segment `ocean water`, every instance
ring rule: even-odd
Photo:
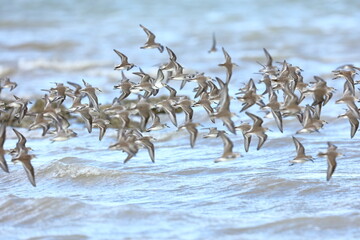
[[[0,75],[18,83],[18,87],[11,92],[7,89],[2,89],[1,98],[13,99],[13,94],[34,101],[44,95],[42,89],[52,88],[55,82],[79,82],[83,79],[102,90],[98,95],[100,104],[108,104],[121,93],[113,88],[121,78],[121,73],[113,70],[119,59],[112,49],[121,51],[146,72],[156,75],[157,67],[168,60],[167,54],[153,49],[146,50],[140,49],[147,37],[138,24],[143,24],[158,36],[156,40],[172,49],[185,69],[224,79],[227,74],[217,65],[224,62],[221,46],[226,49],[237,64],[230,85],[231,97],[252,77],[256,82],[262,77],[257,73],[261,66],[255,62],[266,62],[262,48],[266,48],[277,62],[285,60],[303,69],[304,82],[311,82],[315,74],[327,80],[329,85],[337,89],[332,99],[323,109],[322,116],[328,123],[318,132],[307,134],[295,134],[302,126],[295,118],[284,119],[284,133],[280,133],[272,119],[265,119],[263,124],[271,129],[268,139],[260,150],[256,151],[257,138],[253,138],[249,152],[244,152],[242,133],[228,135],[234,143],[234,151],[243,155],[233,161],[214,164],[214,160],[222,155],[222,139],[204,139],[205,128],[213,126],[224,129],[219,120],[214,126],[202,108],[195,109],[194,121],[202,124],[194,149],[190,148],[188,132],[173,127],[166,114],[160,117],[172,127],[151,133],[156,139],[155,144],[156,163],[151,162],[146,149],[142,149],[126,164],[122,164],[127,154],[107,148],[116,141],[117,130],[109,128],[102,142],[98,142],[98,128],[89,134],[81,123],[71,119],[71,127],[79,136],[63,142],[51,142],[49,136],[41,137],[41,131],[16,128],[25,135],[36,157],[32,162],[35,169],[37,188],[32,188],[21,165],[10,163],[11,155],[6,155],[11,173],[0,172],[0,239],[277,239],[360,239],[360,183],[359,134],[351,140],[349,120],[336,118],[347,107],[334,103],[342,94],[343,79],[333,80],[332,70],[343,64],[360,65],[360,50],[358,24],[360,3],[356,1],[213,1],[85,1],[36,1],[14,0],[1,5],[0,12]],[[331,180],[326,182],[326,159],[316,157],[317,153],[326,151],[328,140],[337,145],[343,156],[338,157],[338,166]],[[291,136],[296,136],[304,145],[306,153],[315,157],[314,162],[290,166],[288,162],[297,155]],[[244,113],[239,113],[241,103],[234,98],[231,102],[232,111],[238,113],[233,119],[237,125],[242,121],[252,122]],[[4,149],[14,149],[17,139],[9,126]],[[212,32],[215,32],[219,51],[209,54]],[[192,90],[196,85],[189,83],[179,94],[194,96]],[[139,79],[130,72],[139,70],[135,68],[125,74],[135,82]],[[263,117],[256,105],[248,110]],[[184,113],[177,113],[179,125],[185,120]],[[169,82],[177,90],[179,82]],[[72,101],[66,100],[64,104],[70,107]],[[313,99],[309,98],[302,104],[311,103]],[[259,93],[265,88],[259,84]],[[168,93],[162,89],[159,95]]]

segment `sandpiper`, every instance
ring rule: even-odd
[[[3,79],[5,80],[1,79],[2,80],[3,80],[2,86],[0,86],[0,93],[2,89],[5,88],[10,88],[10,92],[11,91],[17,87],[17,83],[15,82],[10,81],[10,78],[6,77],[8,78]]]
[[[176,127],[177,125],[177,121],[174,106],[173,108],[174,100],[172,99],[164,99],[156,104],[156,107],[163,109],[166,112],[174,126]]]
[[[132,69],[135,65],[136,64],[130,63],[128,61],[128,57],[122,53],[115,49],[113,49],[116,54],[121,58],[121,63],[115,66],[114,69],[115,70],[128,70]]]
[[[134,84],[126,77],[123,71],[122,72],[122,79],[119,84],[115,85],[114,88],[115,89],[121,89],[122,93],[121,94],[118,98],[117,101],[119,102],[126,98],[131,94],[131,90]]]
[[[247,89],[247,90],[243,96],[237,97],[238,100],[243,102],[243,106],[240,112],[242,112],[246,110],[255,104],[260,105],[258,106],[264,107],[265,105],[261,99],[262,95],[260,95],[256,94],[256,89],[254,86],[253,88]],[[250,78],[250,82],[253,82],[252,78],[251,80]]]
[[[20,132],[13,128],[13,130],[15,133],[18,139],[18,143],[17,141],[15,149],[11,150],[11,155],[15,156],[16,155],[20,154],[20,152],[28,153],[28,149],[29,150],[26,146],[26,142],[27,142],[26,138]]]
[[[153,121],[152,125],[148,128],[147,127],[146,132],[154,131],[159,130],[166,128],[170,128],[169,127],[166,123],[162,123],[161,124],[160,119],[158,115],[154,113],[153,116]]]
[[[194,123],[189,121],[189,122],[186,123],[178,128],[179,130],[184,128],[189,132],[190,136],[190,144],[191,148],[194,148],[196,139],[197,137],[198,131],[196,127],[200,125],[199,123]]]
[[[360,113],[358,108],[354,102],[359,100],[352,92],[351,85],[347,82],[345,82],[344,85],[343,96],[334,103],[339,104],[346,104],[349,109],[357,119],[360,119]]]
[[[328,123],[324,120],[321,120],[315,109],[309,105],[308,104],[305,108],[302,119],[302,122],[303,128],[297,131],[296,133],[308,133],[317,132],[322,128],[325,123]]]
[[[152,140],[156,140],[151,136],[139,136],[136,141],[134,142],[144,147],[148,150],[149,155],[152,162],[155,163],[155,149],[154,144],[150,141]]]
[[[352,138],[353,138],[357,131],[359,126],[359,121],[354,115],[351,111],[347,110],[346,113],[339,115],[338,118],[348,118],[351,127],[350,136]]]
[[[221,79],[217,78],[216,78],[218,82],[221,87],[221,89],[219,105],[217,112],[212,114],[211,117],[218,118],[220,118],[228,129],[228,130],[234,134],[236,134],[234,123],[231,118],[231,117],[235,115],[230,110],[230,97],[228,93],[228,86]]]
[[[238,65],[232,62],[231,58],[227,51],[226,51],[223,46],[222,50],[225,58],[225,63],[219,64],[218,65],[226,68],[227,73],[226,82],[227,83],[229,82],[232,76],[233,71],[233,67]]]
[[[84,122],[87,129],[90,134],[92,131],[92,127],[93,119],[91,113],[90,115],[90,110],[88,105],[86,104],[82,104],[81,101],[82,97],[80,96],[78,96],[74,98],[72,106],[69,109],[70,112],[75,112],[79,113]]]
[[[27,151],[21,150],[17,155],[12,158],[12,162],[17,163],[17,162],[21,162],[29,180],[31,184],[35,187],[36,187],[35,176],[34,169],[31,163],[31,160],[36,156],[34,155],[28,154]]]
[[[109,149],[117,149],[127,153],[128,154],[126,158],[124,160],[124,164],[126,163],[133,157],[137,154],[138,150],[138,144],[135,143],[136,139],[136,136],[130,132],[122,129],[120,129],[119,132],[118,136],[118,140],[116,143],[109,146]]]
[[[209,131],[205,136],[204,134],[203,138],[215,138],[219,136],[219,129],[218,131],[217,127],[212,127],[208,128],[204,128],[209,130]]]
[[[233,150],[233,142],[226,136],[226,132],[221,130],[222,131],[218,131],[218,136],[220,136],[223,141],[224,149],[222,156],[213,161],[216,163],[233,160],[241,156],[240,153],[234,153]]]
[[[100,111],[98,101],[98,99],[96,95],[96,90],[101,92],[102,91],[98,88],[93,87],[92,85],[88,83],[83,79],[82,81],[83,81],[85,88],[81,89],[80,92],[85,94],[88,97],[89,101],[89,106],[93,108],[97,111],[99,112]]]
[[[38,112],[40,113],[36,113],[35,119],[33,123],[29,125],[28,129],[31,130],[39,128],[42,128],[42,136],[45,136],[50,127],[50,121],[44,118],[43,113],[44,112]]]
[[[216,37],[214,32],[213,31],[212,38],[212,45],[209,51],[207,52],[209,53],[216,52],[217,51],[216,44]]]
[[[7,164],[6,160],[4,156],[5,155],[5,151],[4,148],[3,148],[6,137],[6,125],[3,121],[0,126],[0,166],[3,170],[5,172],[9,173],[8,165]]]
[[[214,113],[214,110],[211,105],[211,101],[209,99],[209,94],[205,92],[201,95],[201,96],[199,101],[198,101],[193,104],[193,106],[202,106],[205,110],[210,118],[210,119],[214,124],[215,122],[215,121],[213,117],[212,117]]]
[[[185,115],[185,122],[187,122],[192,121],[193,115],[193,111],[192,107],[194,103],[194,101],[187,97],[183,97],[173,105],[175,106],[173,107],[179,107],[184,111]]]
[[[335,150],[337,150],[337,146],[336,146],[330,142],[328,142],[328,148],[326,153],[319,152],[318,155],[318,156],[323,157],[327,156],[327,166],[328,164],[327,170],[327,174],[326,179],[328,182],[331,178],[337,166],[336,157],[342,155]]]
[[[92,122],[92,126],[94,126],[98,128],[99,128],[99,140],[100,142],[105,134],[107,127],[110,123],[110,121],[106,119],[98,118],[100,117],[95,117]]]
[[[145,131],[146,127],[151,115],[151,111],[152,105],[149,103],[148,99],[144,98],[141,97],[137,104],[136,103],[136,107],[135,107],[141,117],[140,128],[141,131]]]
[[[18,138],[15,149],[12,150],[11,153],[13,155],[12,160],[13,163],[21,162],[23,166],[29,180],[31,184],[35,187],[36,185],[35,180],[34,169],[31,163],[31,159],[35,157],[35,155],[28,154],[28,152],[30,148],[26,147],[26,143],[27,141],[26,139],[20,132],[13,128],[13,130],[17,136]]]
[[[30,102],[27,100],[13,95],[15,99],[15,101],[10,102],[7,106],[11,108],[12,108],[10,116],[9,123],[13,123],[11,122],[16,118],[17,118],[19,123],[25,116],[28,110],[27,105]]]
[[[335,75],[336,76],[332,79],[337,79],[341,77],[345,78],[346,82],[347,84],[348,82],[348,89],[351,94],[351,95],[355,95],[355,89],[354,84],[355,86],[354,79],[355,78],[353,78],[356,73],[355,71],[339,69],[340,70],[337,70],[333,71]]]
[[[259,62],[256,63],[261,64],[259,65],[263,66],[263,69],[259,70],[259,72],[265,75],[271,75],[275,76],[277,75],[279,70],[278,69],[276,66],[273,66],[273,61],[272,57],[269,53],[264,47],[263,49],[266,59],[266,64],[264,65]]]
[[[282,115],[280,109],[281,106],[278,100],[277,94],[275,92],[272,88],[269,88],[269,103],[264,106],[263,108],[267,108],[266,107],[270,108],[272,115],[275,120],[276,125],[277,125],[280,132],[283,132],[283,126]]]
[[[295,158],[294,159],[289,161],[291,163],[290,166],[295,164],[296,163],[303,163],[308,161],[312,161],[313,163],[313,159],[312,156],[308,155],[305,154],[305,149],[298,139],[293,136],[293,138],[292,136],[295,145],[297,154]]]
[[[259,150],[267,139],[267,135],[264,133],[269,129],[267,128],[262,127],[263,121],[261,118],[249,112],[245,112],[253,121],[254,122],[251,128],[244,134],[245,138],[244,144],[245,150],[247,153],[248,151],[251,140],[250,136],[252,135],[256,135],[258,137],[259,141],[258,140],[257,150]]]
[[[152,48],[156,48],[162,53],[164,49],[164,48],[160,43],[156,43],[155,41],[155,37],[156,37],[152,32],[142,25],[140,23],[140,26],[144,31],[147,35],[148,38],[147,41],[144,45],[145,46],[139,47],[142,49]]]

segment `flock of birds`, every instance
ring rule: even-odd
[[[226,50],[221,48],[226,61],[218,65],[226,69],[226,81],[217,77],[213,78],[202,73],[187,73],[179,62],[174,52],[155,41],[155,35],[141,24],[140,26],[145,32],[148,38],[142,49],[158,49],[161,53],[166,49],[170,60],[158,68],[156,77],[151,76],[140,68],[138,72],[132,72],[141,79],[135,83],[125,76],[125,72],[135,67],[122,52],[113,49],[122,61],[113,69],[121,71],[122,79],[114,88],[122,90],[120,96],[114,99],[112,106],[100,105],[96,93],[101,90],[82,80],[82,85],[74,82],[58,83],[52,88],[44,89],[44,108],[40,111],[32,112],[28,111],[28,100],[14,96],[14,101],[0,102],[0,165],[4,172],[10,172],[4,156],[10,153],[12,162],[21,162],[32,185],[36,187],[34,169],[31,162],[34,156],[28,152],[32,149],[26,146],[26,138],[17,130],[13,128],[18,140],[15,149],[4,150],[3,146],[6,139],[6,128],[13,125],[14,121],[21,122],[25,116],[31,117],[32,123],[28,126],[29,130],[42,128],[42,136],[53,134],[52,141],[63,141],[78,135],[71,129],[67,116],[76,114],[80,116],[90,134],[93,127],[99,128],[99,141],[103,138],[109,125],[118,129],[117,141],[108,148],[120,150],[128,154],[123,163],[128,162],[142,148],[147,148],[151,162],[155,162],[154,138],[146,133],[171,127],[160,121],[159,113],[165,113],[174,127],[188,131],[190,136],[190,146],[194,148],[200,123],[193,122],[194,108],[202,106],[211,122],[222,121],[224,128],[211,127],[204,138],[221,138],[223,142],[223,153],[215,162],[229,161],[241,157],[240,153],[233,152],[233,143],[227,133],[235,134],[240,130],[244,138],[244,150],[248,152],[253,135],[258,138],[257,150],[261,149],[267,138],[267,128],[263,126],[263,119],[247,110],[256,105],[270,117],[274,119],[279,131],[283,133],[283,117],[295,117],[304,127],[295,133],[308,133],[319,131],[326,122],[321,119],[321,110],[331,99],[335,89],[327,86],[327,81],[315,75],[313,82],[305,83],[301,74],[302,69],[285,61],[281,62],[281,68],[277,67],[268,51],[264,48],[266,62],[259,71],[262,77],[259,83],[265,85],[265,91],[259,94],[254,80],[250,79],[236,94],[236,101],[242,101],[240,113],[244,112],[252,120],[252,124],[244,122],[236,126],[232,118],[237,115],[231,112],[230,105],[234,97],[229,96],[229,86],[235,64]],[[351,127],[350,138],[356,134],[360,114],[356,104],[354,76],[360,69],[350,64],[334,69],[334,78],[345,78],[343,96],[335,102],[347,105],[348,109],[341,117],[348,117]],[[326,179],[329,181],[336,168],[337,147],[328,141],[328,151],[317,156],[327,157],[328,166]],[[301,142],[293,136],[297,155],[290,161],[290,165],[313,161],[313,157],[306,154]],[[180,90],[189,82],[197,83],[193,97],[179,96],[171,85],[172,81],[181,81]],[[7,78],[2,79],[0,89],[7,88],[13,89],[18,85]],[[184,124],[178,126],[178,107],[185,115]],[[155,98],[161,89],[167,89],[169,93],[165,98]],[[123,101],[131,95],[138,95],[137,101],[130,103]],[[215,34],[213,34],[213,44],[208,53],[217,51]],[[303,100],[311,95],[313,103],[302,106]],[[72,99],[71,107],[66,107],[63,103],[68,98]],[[277,101],[280,93],[283,101]],[[140,122],[134,121],[139,118]]]

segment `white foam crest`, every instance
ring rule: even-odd
[[[111,67],[111,63],[106,61],[97,61],[83,60],[69,61],[65,61],[53,59],[46,59],[42,58],[30,60],[31,59],[25,59],[23,58],[18,61],[18,68],[21,70],[27,71],[41,69],[60,71],[81,71],[89,69],[105,67]]]
[[[10,67],[2,66],[0,64],[0,77],[5,77],[10,75],[14,73],[15,73],[15,69],[14,69]]]
[[[78,163],[72,163],[70,164],[64,163],[60,161],[56,161],[45,169],[43,170],[47,173],[50,173],[53,177],[58,178],[73,178],[71,179],[80,178],[85,178],[101,176],[107,176],[116,175],[117,173],[116,171],[112,170],[101,169],[101,168],[93,166],[86,165]]]

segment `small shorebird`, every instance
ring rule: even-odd
[[[155,41],[155,37],[156,37],[152,32],[142,25],[140,23],[140,26],[144,31],[147,35],[148,38],[146,44],[145,42],[144,46],[140,47],[141,49],[156,48],[162,53],[164,49],[164,48],[160,43],[156,43]]]
[[[179,97],[177,95],[177,91],[175,89],[168,85],[165,86],[165,87],[169,92],[170,96],[169,94],[168,99],[173,100],[174,100],[174,101],[179,99]]]
[[[161,64],[160,69],[164,71],[170,71],[170,72],[174,70],[175,70],[175,66],[174,64],[176,63],[177,57],[175,54],[170,48],[166,47],[165,47],[167,51],[169,56],[169,60],[171,60],[167,63]]]
[[[319,152],[318,155],[320,157],[327,157],[327,166],[328,164],[327,171],[327,175],[326,179],[328,182],[331,178],[337,166],[336,157],[342,155],[336,151],[338,147],[328,141],[328,148],[326,153]]]
[[[187,81],[196,82],[198,83],[197,91],[194,97],[195,98],[199,97],[202,93],[206,92],[208,87],[208,83],[211,79],[211,77],[205,76],[204,73],[199,73],[201,74],[196,74],[190,79]]]
[[[115,70],[128,70],[132,69],[135,65],[136,64],[130,63],[128,61],[128,57],[126,56],[122,53],[115,49],[113,49],[116,54],[121,58],[121,63],[115,66],[114,69]]]
[[[92,131],[92,125],[93,119],[90,113],[90,110],[88,105],[86,104],[81,104],[81,101],[82,97],[80,96],[76,96],[73,101],[73,102],[72,106],[68,109],[70,112],[75,112],[79,113],[84,122],[87,129],[90,134]]]
[[[272,88],[269,88],[269,103],[264,106],[263,108],[270,108],[272,115],[275,120],[276,125],[277,125],[280,132],[283,132],[283,126],[282,115],[280,109],[281,106],[278,100],[277,94],[275,92]]]
[[[303,128],[297,131],[296,133],[311,133],[316,131],[317,132],[322,128],[325,123],[328,123],[324,120],[321,120],[317,114],[317,112],[314,108],[309,105],[306,105],[302,118],[302,122]]]
[[[219,88],[217,87],[213,81],[208,81],[207,84],[208,84],[209,92],[206,94],[208,94],[208,98],[211,102],[218,101],[220,97],[220,92],[221,92]]]
[[[115,89],[121,89],[122,91],[121,95],[118,97],[117,101],[119,102],[126,98],[131,94],[131,90],[134,84],[126,77],[123,71],[122,72],[122,79],[119,84],[115,85],[114,88]]]
[[[240,130],[244,136],[245,138],[245,133],[251,129],[251,125],[250,124],[245,122],[241,122],[241,124],[237,126],[235,126],[235,128],[237,131]]]
[[[245,112],[253,121],[254,122],[250,129],[244,134],[245,139],[244,143],[245,151],[248,152],[251,140],[250,136],[253,135],[257,135],[258,139],[259,139],[257,147],[257,150],[259,150],[267,139],[267,135],[264,133],[269,129],[267,128],[262,127],[263,121],[261,118],[251,113],[247,112]]]
[[[217,78],[216,78],[221,88],[220,98],[219,103],[219,107],[216,113],[211,114],[211,118],[220,118],[231,133],[236,134],[234,123],[231,118],[231,117],[235,115],[230,110],[230,97],[228,91],[228,86],[221,79]]]
[[[209,130],[209,131],[205,136],[204,134],[203,138],[214,138],[218,137],[219,133],[219,129],[218,131],[217,127],[212,127],[208,128],[204,128]]]
[[[62,128],[67,128],[71,125],[70,124],[68,121],[61,113],[59,108],[54,108],[52,107],[52,103],[46,93],[44,96],[44,103],[43,116],[46,118],[50,118],[56,126],[60,126]]]
[[[315,87],[313,93],[313,97],[314,103],[313,101],[312,106],[314,106],[318,104],[326,105],[333,95],[334,88],[330,87],[327,86],[327,82],[322,78],[318,76],[314,76],[315,81]]]
[[[236,95],[241,94],[245,94],[249,91],[252,90],[256,91],[257,89],[254,81],[251,77],[247,83],[243,83],[244,87],[240,88],[239,87],[239,91],[240,92],[236,93]],[[265,94],[260,94],[263,95]]]
[[[32,158],[36,157],[35,156],[35,155],[28,154],[27,151],[21,150],[17,155],[12,158],[12,162],[17,163],[17,162],[21,162],[29,180],[31,184],[35,187],[36,187],[34,169],[31,163]]]
[[[276,76],[278,74],[278,70],[279,71],[277,67],[273,66],[273,61],[272,57],[269,53],[264,47],[263,49],[266,59],[266,64],[264,65],[259,62],[256,63],[260,64],[262,67],[263,65],[263,69],[259,70],[259,72],[265,75],[269,75]]]
[[[222,131],[218,131],[218,136],[220,136],[223,141],[224,149],[222,156],[213,161],[216,163],[233,160],[236,158],[241,156],[240,153],[234,153],[233,150],[233,142],[226,136],[226,132],[221,130]]]
[[[122,151],[127,153],[127,156],[124,161],[124,164],[128,162],[131,158],[137,154],[138,150],[138,144],[135,143],[136,139],[136,136],[129,131],[126,131],[122,129],[119,130],[118,139],[116,143],[109,146],[109,149],[113,149],[122,150]]]
[[[3,88],[10,88],[10,92],[11,91],[17,87],[17,83],[16,82],[12,82],[11,83],[10,78],[4,78],[6,79],[2,79],[0,80],[4,82],[3,83],[1,87],[0,85],[0,92],[1,92]]]
[[[216,44],[216,39],[215,34],[213,31],[212,38],[212,45],[209,51],[207,52],[209,53],[216,52],[217,51]]]
[[[52,132],[56,135],[51,139],[52,142],[59,141],[65,141],[69,139],[77,136],[77,133],[73,131],[73,130],[69,128],[64,128],[60,126],[62,125],[56,125],[56,131]]]
[[[85,94],[88,97],[89,101],[89,106],[92,107],[98,112],[100,111],[98,101],[98,99],[96,95],[96,90],[97,90],[101,92],[102,91],[98,88],[92,87],[92,85],[88,83],[83,79],[82,81],[83,81],[85,88],[81,89],[80,92]]]
[[[359,121],[350,110],[347,110],[346,113],[339,115],[338,118],[348,118],[351,128],[350,134],[351,138],[353,138],[357,131],[359,126]]]
[[[202,106],[205,110],[210,118],[210,120],[214,123],[216,122],[212,116],[214,114],[214,110],[211,105],[211,101],[209,99],[209,94],[205,92],[201,94],[200,100],[199,100],[193,104],[194,107],[198,106]]]
[[[190,99],[189,98],[184,96],[180,100],[175,103],[174,107],[180,107],[183,111],[185,114],[185,122],[187,122],[192,121],[193,115],[193,111],[192,107],[194,103],[194,101]]]
[[[302,109],[300,105],[299,106],[300,102],[298,96],[293,92],[291,90],[288,84],[284,84],[284,96],[285,94],[284,102],[280,109],[281,112],[283,117],[292,116],[296,116],[299,120],[301,113]]]
[[[313,159],[312,156],[308,155],[305,155],[305,149],[301,143],[300,143],[298,139],[293,136],[293,138],[292,136],[295,145],[297,154],[295,158],[294,159],[289,161],[291,163],[290,166],[294,165],[296,163],[303,163],[307,161],[312,161],[313,163]]]
[[[360,119],[360,113],[358,108],[355,103],[355,101],[359,101],[359,99],[352,93],[351,86],[348,82],[345,82],[344,85],[343,96],[334,103],[339,104],[346,104],[349,109],[357,119]]]
[[[17,136],[18,137],[18,141],[16,144],[16,148],[10,152],[13,156],[11,161],[15,163],[20,162],[21,162],[23,166],[29,180],[31,184],[35,187],[36,185],[35,180],[34,169],[31,163],[31,159],[35,157],[35,155],[28,154],[29,148],[25,146],[26,142],[26,139],[20,132],[13,128],[13,130]]]
[[[67,93],[70,97],[74,98],[74,97],[82,95],[80,91],[82,89],[81,85],[73,82],[68,81],[67,83],[76,89],[74,90],[72,90],[70,94],[68,93]],[[69,89],[71,90],[70,87]]]
[[[18,143],[17,141],[15,149],[11,150],[10,154],[14,156],[20,154],[20,152],[28,153],[29,148],[26,147],[26,143],[27,141],[26,139],[20,132],[13,128],[13,130],[15,133],[18,139]]]
[[[96,117],[97,118],[93,118],[92,125],[93,126],[97,127],[98,129],[99,127],[99,141],[101,141],[106,131],[107,127],[110,123],[110,121],[109,120]]]
[[[150,127],[146,129],[146,132],[154,131],[159,130],[166,128],[170,128],[169,127],[165,122],[164,124],[160,122],[160,120],[159,116],[154,113],[153,116],[153,122],[151,126]]]
[[[22,98],[16,97],[18,96],[13,95],[15,99],[16,100],[11,102],[6,106],[12,108],[12,109],[10,112],[10,118],[8,122],[11,124],[15,117],[18,118],[18,122],[20,123],[20,122],[25,116],[28,110],[27,105],[29,102],[29,101]]]
[[[164,87],[167,85],[163,82],[165,78],[163,71],[160,69],[158,69],[157,75],[153,82],[153,89],[159,89]]]
[[[218,65],[218,66],[225,67],[227,72],[226,82],[227,84],[230,80],[232,76],[233,68],[234,66],[238,66],[237,64],[233,63],[230,56],[227,51],[223,48],[222,49],[225,59],[225,63],[219,64]]]
[[[38,112],[40,113],[36,113],[35,119],[33,123],[29,125],[28,129],[31,130],[37,129],[38,128],[42,128],[42,136],[45,136],[50,127],[50,121],[49,121],[46,119],[44,117],[42,112]]]
[[[189,132],[190,136],[190,145],[192,149],[195,145],[195,143],[197,136],[198,132],[199,131],[195,128],[201,124],[197,123],[194,123],[189,121],[189,122],[186,123],[178,128],[178,130],[186,128],[185,129]]]
[[[150,141],[152,140],[156,140],[153,137],[149,136],[139,136],[135,142],[135,143],[140,145],[144,147],[148,150],[149,155],[152,162],[155,163],[155,149],[154,144]]]
[[[141,97],[141,98],[136,105],[136,109],[140,116],[141,117],[140,128],[141,131],[145,131],[146,130],[146,126],[150,118],[152,110],[151,111],[152,106],[147,99]]]
[[[140,72],[133,72],[133,73],[141,78],[139,83],[133,85],[130,90],[131,90],[132,93],[138,93],[142,91],[144,91],[145,92],[143,96],[145,98],[147,98],[153,95],[155,96],[158,90],[159,89],[155,89],[153,83],[153,78],[148,74],[144,72],[143,71],[140,67]]]
[[[9,173],[8,165],[7,164],[6,160],[4,156],[5,152],[4,148],[3,148],[6,137],[6,125],[3,121],[0,126],[0,166],[3,170],[5,172]]]
[[[64,101],[66,98],[67,94],[68,94],[70,89],[62,83],[55,83],[56,85],[56,87],[52,88],[50,88],[49,95],[54,97],[52,97],[52,102],[53,102],[57,103],[57,107],[61,107],[60,106]]]
[[[315,106],[316,106],[317,115],[319,115],[320,117],[321,112],[321,108],[326,105],[333,95],[334,88],[330,87],[328,87],[326,81],[322,78],[317,76],[313,76],[316,82],[310,82],[315,84],[315,86],[311,89],[307,89],[302,91],[301,94],[301,98],[304,98],[306,93],[307,94],[312,93],[313,99],[313,103],[310,105]]]
[[[355,89],[354,84],[355,86],[354,77],[355,73],[356,75],[356,71],[354,70],[347,70],[339,69],[334,71],[333,70],[335,77],[332,79],[337,79],[341,77],[345,78],[346,82],[347,84],[348,82],[349,93],[350,91],[351,95],[355,95]]]
[[[243,96],[237,97],[238,100],[243,102],[243,106],[240,112],[242,112],[246,110],[255,104],[260,105],[258,106],[264,107],[265,105],[261,99],[262,95],[260,95],[256,94],[256,89],[255,87],[247,90]],[[250,81],[253,81],[251,78]]]
[[[132,111],[127,109],[125,109],[118,112],[113,116],[116,116],[118,118],[119,122],[119,129],[122,129],[129,128],[131,120],[130,119],[131,114],[132,116]]]
[[[173,106],[174,100],[172,99],[166,99],[157,103],[156,106],[157,108],[161,108],[162,109],[166,112],[174,126],[177,127],[177,121],[174,107]]]
[[[264,83],[265,87],[265,89],[263,93],[260,95],[266,95],[264,94],[269,93],[270,89],[273,89],[272,84],[271,77],[270,79],[269,75],[265,74],[261,80],[259,80],[259,83]]]

